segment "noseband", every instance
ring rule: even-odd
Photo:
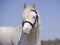
[[[32,30],[33,29],[36,23],[36,20],[38,23],[38,18],[37,11],[35,10],[30,10],[36,13],[36,18],[34,23],[32,24],[31,22],[27,21],[23,21],[22,24],[22,28],[24,25],[24,23],[28,23],[32,26]]]

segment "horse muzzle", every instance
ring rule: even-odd
[[[24,34],[29,34],[30,33],[30,29],[29,31],[28,28],[27,29],[22,31]]]

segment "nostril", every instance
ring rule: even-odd
[[[25,31],[25,32],[29,32],[27,27]]]
[[[28,32],[28,31],[29,30],[25,31]]]
[[[26,28],[27,30],[29,29],[27,28]]]

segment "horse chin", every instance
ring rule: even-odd
[[[24,33],[25,35],[29,35],[29,33]]]
[[[30,31],[23,31],[23,32],[25,35],[29,35],[30,33]]]

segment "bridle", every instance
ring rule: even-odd
[[[28,23],[32,26],[32,30],[33,29],[37,21],[38,24],[38,18],[37,11],[35,10],[30,10],[36,13],[36,17],[34,23],[32,24],[31,22],[27,21],[23,21],[22,24],[22,28],[24,25],[24,23]]]

